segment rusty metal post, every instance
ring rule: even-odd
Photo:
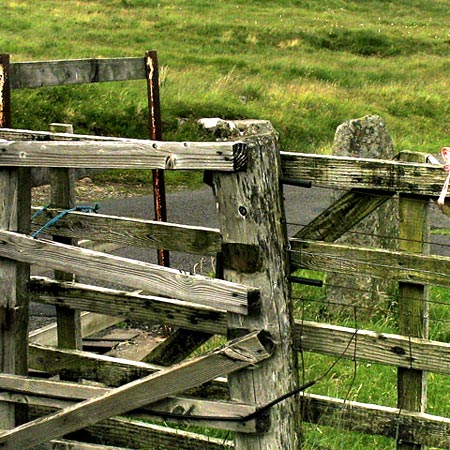
[[[148,93],[149,119],[150,129],[150,139],[155,140],[162,140],[162,129],[160,108],[159,85],[159,75],[157,51],[148,51],[145,56],[146,74]],[[166,196],[165,191],[164,170],[152,170],[155,216],[155,220],[166,222],[167,218]],[[158,252],[158,264],[166,267],[170,266],[169,251],[161,249]]]
[[[11,128],[11,113],[10,80],[9,72],[10,62],[10,56],[7,54],[1,54],[0,57],[0,127],[5,128]]]

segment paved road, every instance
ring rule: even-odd
[[[218,228],[218,220],[214,197],[210,188],[206,188],[200,190],[179,192],[167,196],[169,222]],[[310,189],[286,186],[284,191],[285,196],[286,214],[290,236],[320,213],[331,203],[332,190],[321,188],[314,188]],[[116,199],[100,202],[100,213],[148,219],[153,219],[153,201],[152,196],[120,200]],[[171,266],[189,271],[202,269],[206,273],[212,271],[212,263],[210,259],[196,256],[171,252]],[[124,256],[148,262],[156,262],[156,251],[147,249],[133,248],[114,252],[118,255]],[[431,253],[450,256],[450,236],[432,235]],[[432,228],[450,228],[450,220],[433,205],[431,216]],[[42,317],[38,324],[42,325],[42,320],[50,321],[54,315],[54,308],[44,305],[32,305],[32,315]]]

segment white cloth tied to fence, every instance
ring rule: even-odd
[[[444,205],[446,196],[448,191],[450,180],[450,147],[443,147],[441,151],[442,157],[443,157],[445,162],[443,166],[443,168],[447,173],[448,171],[448,175],[445,181],[440,195],[437,202],[439,206],[442,210]]]

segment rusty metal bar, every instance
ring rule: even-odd
[[[155,140],[162,140],[162,127],[160,109],[159,84],[159,75],[157,51],[147,51],[145,58],[146,74],[148,93],[149,119],[150,129],[150,139]],[[167,212],[165,188],[164,170],[153,170],[152,173],[155,216],[155,220],[165,222],[167,221]],[[158,250],[158,264],[166,267],[170,266],[169,251],[162,249]]]
[[[10,58],[9,54],[1,54],[0,57],[0,127],[5,128],[11,128],[11,109],[10,68]]]

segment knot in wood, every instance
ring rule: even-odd
[[[174,169],[176,164],[176,159],[175,155],[172,155],[172,154],[168,156],[165,161],[165,168],[169,170],[172,169]]]

